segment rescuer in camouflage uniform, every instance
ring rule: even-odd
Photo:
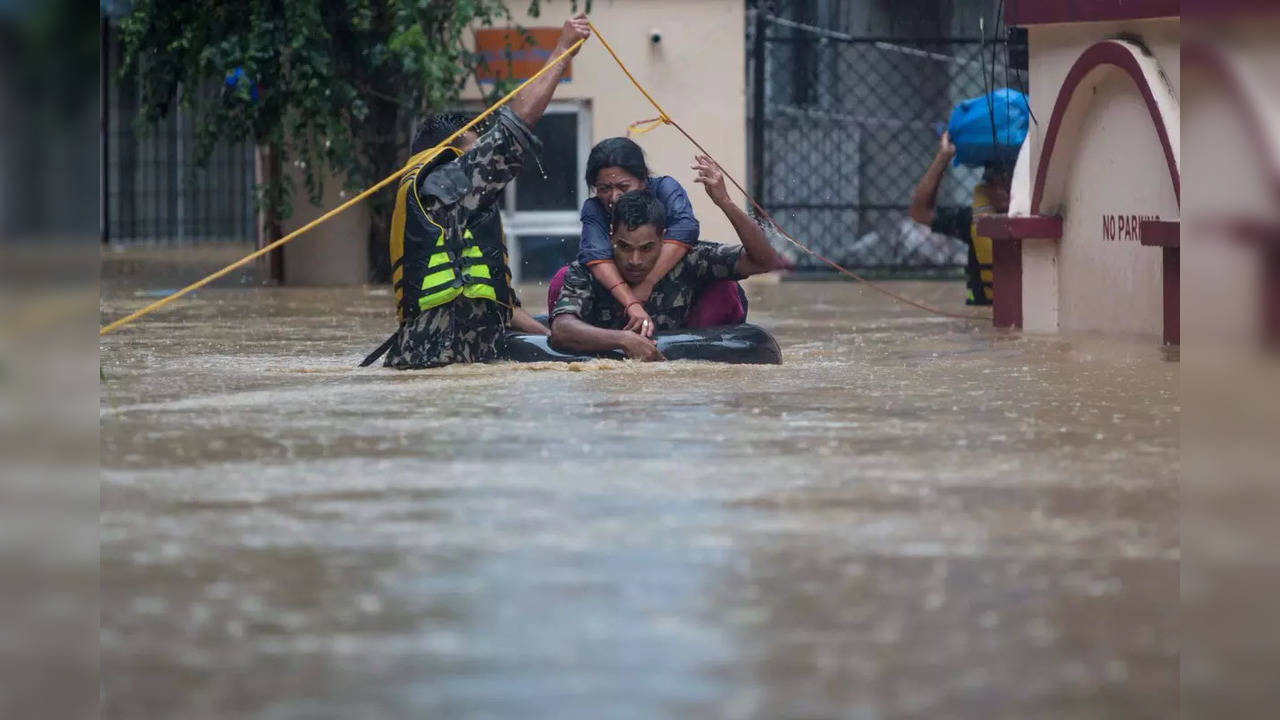
[[[393,337],[365,361],[370,364],[383,349],[387,350],[386,366],[401,369],[436,367],[457,362],[489,362],[500,358],[504,333],[512,318],[514,297],[504,277],[507,268],[479,245],[467,226],[475,214],[488,206],[519,172],[528,154],[540,152],[540,143],[529,129],[543,114],[564,73],[568,61],[562,61],[529,85],[493,116],[492,128],[477,138],[473,132],[464,133],[439,155],[405,174],[398,188],[390,238],[393,281],[400,325]],[[590,32],[585,15],[579,14],[564,23],[560,40],[547,63],[552,62]]]
[[[492,128],[478,139],[461,157],[434,168],[426,167],[408,174],[402,183],[417,183],[420,211],[425,211],[428,223],[444,228],[444,244],[457,248],[467,247],[467,221],[496,197],[521,168],[526,153],[539,153],[542,145],[516,113],[504,107],[498,111]],[[506,282],[495,283],[495,298],[458,296],[452,301],[414,313],[412,303],[419,299],[405,292],[402,276],[396,288],[402,312],[406,316],[387,355],[386,366],[401,369],[432,367],[457,363],[491,362],[500,358],[502,338],[513,314],[514,294]],[[494,279],[507,273],[504,266]],[[430,170],[429,174],[422,178],[422,170]]]

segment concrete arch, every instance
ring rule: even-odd
[[[1097,80],[1105,73],[1122,72],[1128,75],[1145,101],[1156,134],[1163,149],[1175,198],[1180,202],[1179,103],[1154,57],[1138,44],[1123,40],[1105,40],[1096,43],[1084,50],[1070,69],[1059,90],[1042,143],[1033,186],[1030,210],[1032,215],[1040,215],[1044,208],[1054,209],[1061,199],[1066,177],[1079,143],[1078,125],[1089,109],[1090,95],[1078,91],[1083,84]]]

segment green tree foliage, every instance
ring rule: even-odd
[[[280,236],[280,219],[289,216],[294,189],[281,169],[291,163],[298,167],[312,202],[319,202],[326,167],[344,177],[348,190],[360,190],[396,170],[406,157],[410,130],[416,117],[453,105],[479,60],[463,46],[471,27],[509,23],[510,13],[503,0],[205,0],[197,2],[134,0],[132,10],[120,23],[124,54],[123,73],[133,76],[139,89],[141,122],[158,123],[180,102],[195,117],[197,162],[204,162],[218,143],[250,140],[265,150],[267,174],[258,196],[271,234]],[[390,275],[384,252],[390,202],[389,190],[374,201],[370,246],[374,277],[384,280]],[[552,6],[553,0],[531,0],[530,14]],[[578,1],[561,2],[566,12],[577,9]]]

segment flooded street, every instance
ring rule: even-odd
[[[773,332],[784,354],[782,366],[719,366],[700,363],[470,366],[409,373],[353,367],[394,329],[386,288],[208,288],[103,339],[101,413],[101,651],[104,718],[1169,718],[1178,715],[1178,364],[1163,356],[1156,339],[1021,336],[982,323],[930,317],[849,282],[751,284],[751,320]],[[114,319],[183,282],[104,278],[103,318]],[[960,283],[892,283],[913,297],[960,310]],[[530,310],[540,311],[542,288],[522,293]]]

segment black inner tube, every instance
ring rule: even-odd
[[[780,348],[772,336],[761,327],[748,323],[737,325],[655,333],[658,350],[669,360],[698,360],[734,364],[781,364]],[[506,335],[507,354],[509,359],[516,362],[577,362],[600,358],[621,360],[626,356],[618,350],[595,353],[564,352],[549,346],[549,336],[511,332]]]

